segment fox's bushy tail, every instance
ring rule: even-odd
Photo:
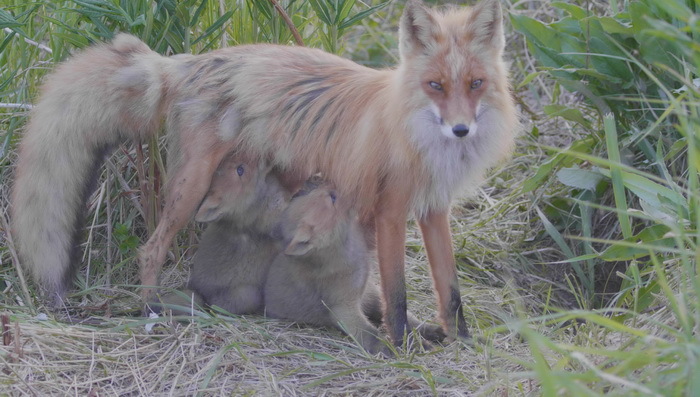
[[[38,102],[31,112],[29,121],[20,146],[12,199],[12,229],[23,268],[29,270],[34,279],[55,302],[63,297],[79,262],[77,245],[84,221],[85,203],[95,184],[104,158],[120,142],[143,138],[158,132],[161,123],[167,82],[167,66],[170,60],[157,54],[137,38],[122,33],[111,44],[93,46],[59,66],[47,79]]]

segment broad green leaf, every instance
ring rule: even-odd
[[[672,17],[677,19],[681,21],[687,22],[689,18],[693,16],[697,17],[696,12],[692,10],[686,5],[684,1],[672,0],[655,1],[654,4],[663,10],[667,13]],[[657,13],[657,17],[659,16]]]
[[[536,71],[531,73],[526,76],[523,80],[515,89],[519,89],[527,85],[533,81],[534,79],[542,74],[542,72],[540,72]]]
[[[633,34],[633,29],[631,23],[626,22],[610,17],[602,17],[598,19],[605,32],[612,34],[620,34],[629,35]]]
[[[662,203],[659,197],[663,197],[671,202],[676,203],[683,204],[687,202],[683,196],[675,191],[667,187],[657,183],[641,175],[630,173],[625,171],[621,171],[622,180],[625,187],[635,194],[639,198],[656,207],[661,209]],[[601,168],[601,173],[610,178],[610,172]]]
[[[656,298],[661,290],[661,284],[656,280],[652,280],[646,285],[642,286],[637,290],[634,288],[630,288],[623,293],[623,297],[618,301],[621,306],[633,305],[636,312],[642,312],[656,302]],[[624,322],[633,316],[634,312],[612,317],[619,322]]]
[[[636,235],[628,239],[623,240],[619,242],[615,242],[602,253],[601,252],[600,258],[606,261],[624,261],[639,258],[648,255],[650,250],[660,252],[664,252],[666,248],[675,248],[675,239],[666,236],[671,229],[664,225],[657,224],[646,228]]]
[[[584,69],[577,69],[576,71],[579,75],[583,76],[592,77],[592,79],[586,79],[589,81],[596,81],[599,85],[604,83],[615,84],[622,84],[626,82],[621,78],[607,74],[600,73],[598,70],[592,69],[582,68]],[[591,90],[599,91],[595,85]],[[594,58],[598,55],[594,54],[590,58]]]
[[[567,120],[575,122],[581,125],[587,129],[591,129],[591,123],[587,120],[579,109],[561,105],[547,105],[543,108],[546,114],[551,117],[561,117]]]
[[[193,16],[190,20],[189,26],[192,27],[196,26],[199,21],[201,14],[208,2],[206,1],[202,1],[200,5],[195,12]]]
[[[537,207],[536,210],[545,229],[550,236],[559,246],[562,251],[566,253],[569,258],[574,257],[574,254],[568,246],[565,241],[563,236],[559,232],[553,224],[549,221],[544,213]]]
[[[584,261],[588,261],[592,259],[596,259],[599,258],[599,254],[593,253],[595,254],[586,254],[567,259],[562,260],[553,262],[549,262],[549,263],[554,264],[562,264],[575,263]]]
[[[11,14],[3,9],[0,9],[0,29],[9,28],[17,28],[22,26],[22,24],[15,19]]]
[[[541,46],[531,45],[531,50],[543,66],[551,68],[568,73],[568,78],[572,79],[576,76],[570,75],[577,69],[586,68],[586,56],[579,53],[573,54],[562,54],[561,50]],[[566,68],[572,68],[569,70]]]
[[[575,168],[564,168],[557,172],[556,176],[561,183],[567,186],[580,189],[595,191],[598,184],[603,178],[603,176],[599,172],[590,170]]]
[[[679,56],[691,59],[700,52],[700,45],[697,41],[690,38],[684,33],[676,29],[673,25],[665,23],[660,23],[658,28],[645,30],[639,34],[640,40],[645,43],[639,49],[643,59],[650,64],[656,64],[665,65],[674,70],[681,70],[683,66],[678,60]]]
[[[389,4],[389,2],[383,2],[378,5],[374,6],[362,11],[347,19],[340,25],[339,29],[345,29],[360,21],[370,15]]]
[[[630,327],[624,324],[615,321],[605,316],[599,314],[593,313],[583,312],[577,315],[583,319],[614,331],[622,332],[627,334],[642,338],[648,335],[646,330]]]
[[[608,159],[613,163],[610,168],[610,177],[612,181],[614,198],[617,214],[622,232],[625,238],[631,237],[632,231],[628,213],[628,207],[624,190],[622,172],[616,164],[620,164],[621,160],[617,128],[615,118],[613,114],[609,113],[603,116],[606,143],[606,147],[608,154]]]
[[[574,18],[579,20],[584,18],[589,15],[589,12],[582,8],[576,5],[570,3],[558,2],[552,2],[551,6],[561,9],[567,12]]]
[[[271,20],[275,11],[273,9],[272,3],[268,1],[249,0],[253,7],[258,11],[263,14],[266,20]]]
[[[525,193],[530,192],[540,187],[553,171],[557,167],[562,163],[565,158],[563,154],[560,153],[549,158],[538,167],[536,173],[531,177],[526,180],[523,184],[522,192]]]
[[[87,47],[90,43],[88,39],[83,35],[77,33],[67,32],[63,33],[59,32],[56,32],[52,35],[58,38],[60,38],[63,42],[68,43],[77,48],[82,48]]]
[[[593,54],[601,54],[598,56],[592,55],[591,59],[599,72],[626,80],[632,79],[634,77],[626,61],[622,60],[626,57],[625,53],[620,50],[618,45],[613,37],[607,33],[597,19],[586,20],[588,31],[590,38],[588,42],[589,52]]]
[[[645,242],[649,242],[657,240],[664,238],[665,235],[670,232],[670,228],[668,226],[657,224],[648,227],[644,229],[635,236],[633,237],[638,241]]]
[[[618,242],[607,248],[600,256],[601,259],[607,261],[627,261],[647,256],[652,252],[657,253],[664,253],[673,250],[676,246],[675,239],[669,237],[669,238],[660,239],[643,244],[633,245],[633,243],[625,244]]]
[[[2,53],[6,47],[12,43],[15,38],[15,33],[13,32],[11,33],[7,33],[6,35],[0,44],[0,53]],[[9,84],[15,76],[16,72],[14,71],[9,71],[12,75],[7,77],[3,85],[5,84]],[[3,86],[0,90],[4,88]]]
[[[682,208],[672,205],[662,197],[658,197],[662,205],[652,205],[640,198],[639,203],[642,209],[643,213],[652,218],[657,222],[665,224],[672,224],[677,225],[681,224],[682,220],[688,218],[687,212]]]
[[[536,173],[525,181],[522,188],[523,194],[534,190],[542,184],[545,179],[552,173],[555,168],[569,166],[578,160],[568,154],[563,152],[559,152],[551,157],[539,166]],[[590,153],[595,144],[595,140],[593,136],[573,142],[565,151],[580,153]]]
[[[206,29],[204,33],[192,42],[193,45],[206,38],[218,31],[220,27],[230,19],[233,14],[233,11],[229,11],[216,20],[213,24]]]
[[[578,20],[573,18],[564,18],[556,22],[550,24],[549,26],[559,32],[574,36],[581,36],[582,32],[580,24]]]
[[[552,29],[548,28],[545,24],[532,18],[522,15],[510,14],[511,22],[514,28],[526,35],[529,40],[539,45],[545,45],[543,40],[547,41],[547,37],[551,37],[553,33]]]
[[[309,0],[309,3],[313,9],[319,19],[324,23],[328,25],[334,25],[334,19],[331,15],[331,11],[329,8],[329,2],[318,0]]]
[[[343,22],[349,15],[355,3],[355,0],[339,0],[340,2],[336,10],[335,20],[335,24],[340,26]]]
[[[650,28],[646,18],[647,15],[651,15],[651,11],[647,8],[649,7],[641,2],[631,2],[628,7],[628,11],[630,16],[632,20],[632,29],[635,34],[639,34],[645,29]],[[640,43],[640,48],[647,44],[645,43]]]

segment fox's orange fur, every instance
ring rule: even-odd
[[[191,218],[208,189],[211,177],[222,159],[235,148],[256,155],[289,172],[306,176],[319,171],[355,204],[366,225],[375,227],[386,318],[391,336],[398,343],[406,328],[406,303],[404,279],[404,249],[406,220],[412,212],[417,216],[424,238],[438,297],[440,319],[449,335],[467,337],[468,333],[462,314],[448,219],[450,203],[459,193],[475,189],[485,171],[510,153],[518,123],[502,58],[504,46],[501,9],[497,0],[483,0],[474,7],[428,10],[413,0],[407,4],[400,22],[400,63],[395,69],[373,70],[316,49],[270,45],[249,45],[222,49],[201,55],[167,58],[157,55],[134,37],[120,34],[111,44],[92,47],[60,66],[47,81],[21,145],[13,201],[13,223],[23,263],[52,295],[61,296],[67,288],[79,219],[94,169],[102,160],[100,154],[116,143],[157,133],[162,119],[171,138],[168,181],[162,219],[140,254],[140,276],[143,285],[154,285],[173,237]]]

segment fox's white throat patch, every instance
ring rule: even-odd
[[[492,154],[496,152],[502,137],[498,131],[493,131],[498,124],[493,118],[498,114],[482,104],[478,109],[476,120],[470,124],[468,134],[461,138],[454,135],[452,127],[443,125],[433,106],[426,107],[415,113],[411,119],[411,140],[422,155],[425,171],[429,176],[429,182],[424,190],[416,192],[413,201],[413,207],[418,217],[433,209],[447,209],[455,196],[474,192],[483,178],[485,171],[497,161]]]

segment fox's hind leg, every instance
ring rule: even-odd
[[[468,339],[469,335],[464,317],[456,270],[448,215],[448,211],[430,212],[419,220],[419,224],[424,240],[436,292],[438,298],[439,318],[447,334],[454,338]]]
[[[191,131],[182,131],[181,139],[182,143],[179,148],[181,158],[179,167],[175,169],[166,186],[163,212],[154,233],[140,250],[139,257],[140,283],[145,287],[141,290],[141,295],[145,302],[152,301],[156,291],[153,287],[158,286],[158,276],[166,257],[168,249],[175,236],[189,221],[196,211],[209,189],[213,174],[224,157],[233,150],[233,142],[223,142],[217,137],[214,127],[205,125],[194,126]]]

